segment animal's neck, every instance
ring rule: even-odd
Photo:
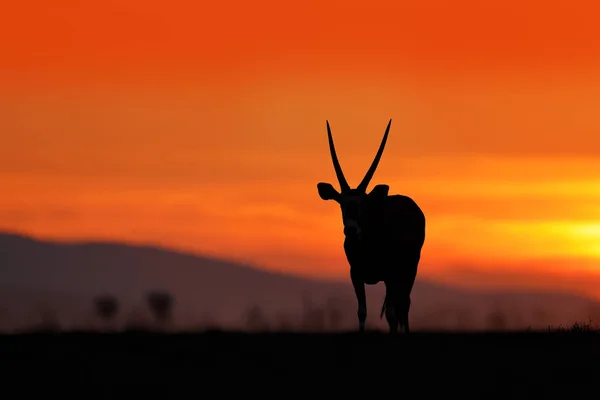
[[[347,217],[344,221],[344,225],[347,227],[355,228],[360,230],[360,228],[358,223],[356,220],[348,218]]]
[[[361,229],[356,220],[350,219],[345,219],[344,222],[344,228],[346,236],[355,236],[359,238],[361,233]]]

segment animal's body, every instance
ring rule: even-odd
[[[344,176],[336,154],[332,136],[328,122],[327,127],[330,149],[334,167],[342,192],[337,192],[330,183],[317,183],[319,195],[324,200],[334,200],[340,204],[344,226],[344,250],[350,266],[350,275],[358,301],[358,309],[359,331],[365,331],[366,305],[365,284],[375,284],[383,281],[386,286],[386,296],[382,309],[383,316],[384,310],[391,334],[397,332],[399,326],[408,332],[409,326],[410,295],[415,281],[422,248],[425,240],[425,216],[417,204],[409,197],[401,195],[389,195],[389,185],[376,185],[370,193],[366,194],[366,189],[376,169],[384,148],[391,124],[390,120],[378,152],[369,170],[357,188],[351,189]]]

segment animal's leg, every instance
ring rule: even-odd
[[[400,311],[399,312],[400,316],[399,319],[400,327],[404,333],[409,333],[409,312],[411,303],[410,296],[403,296],[398,303],[397,307]]]
[[[412,261],[408,264],[410,268],[405,269],[405,273],[397,278],[398,286],[398,296],[396,306],[396,308],[399,318],[400,327],[404,333],[410,333],[409,322],[409,314],[411,303],[410,295],[414,284],[417,272],[418,264],[420,260],[420,251],[413,254]]]
[[[365,323],[367,315],[366,301],[366,297],[364,283],[356,278],[352,278],[352,281],[357,299],[358,305],[358,309],[357,313],[359,324],[359,331],[364,333],[365,329]]]
[[[387,320],[389,327],[389,332],[392,334],[396,334],[398,330],[398,326],[397,305],[396,307],[397,299],[397,286],[391,282],[385,281],[386,288],[385,309],[386,320]]]

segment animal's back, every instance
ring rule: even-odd
[[[413,199],[407,196],[401,195],[391,195],[386,198],[383,207],[374,206],[375,210],[372,214],[373,233],[374,232],[373,238],[377,241],[390,242],[397,246],[408,249],[419,250],[422,248],[425,238],[425,217],[423,212]]]
[[[363,240],[363,254],[369,262],[356,263],[356,270],[365,276],[365,281],[370,284],[385,280],[392,275],[402,276],[401,280],[411,285],[416,275],[416,271],[425,237],[425,217],[418,205],[409,197],[401,195],[393,195],[385,198],[384,202],[372,205],[369,214],[369,225],[365,230]]]
[[[405,285],[405,290],[410,292],[415,281],[422,248],[425,240],[425,217],[423,212],[413,199],[407,196],[399,195],[393,195],[388,197],[388,202],[387,207],[389,218],[385,224],[388,232],[390,242],[386,246],[389,252],[383,252],[381,255],[387,259],[386,263],[391,263],[390,267],[385,274],[387,278],[397,279]]]

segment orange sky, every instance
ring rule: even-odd
[[[357,184],[370,164],[389,118],[394,120],[385,153],[371,184],[389,183],[393,192],[412,196],[425,211],[429,226],[419,275],[457,284],[539,286],[581,291],[600,296],[600,158],[600,119],[596,110],[600,93],[600,6],[592,1],[487,1],[471,0],[369,1],[329,1],[277,2],[273,0],[204,2],[182,1],[22,1],[2,6],[0,26],[0,229],[16,230],[50,238],[96,238],[158,243],[181,249],[244,260],[269,268],[302,274],[346,278],[349,270],[342,249],[342,228],[338,205],[320,200],[315,186],[318,181],[336,182],[327,147],[325,121],[329,119],[342,165],[350,184]]]

